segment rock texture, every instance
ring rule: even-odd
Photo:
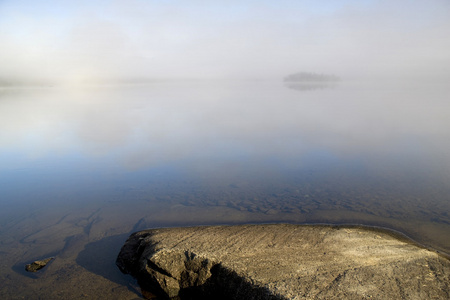
[[[41,269],[45,267],[48,263],[54,259],[52,256],[51,258],[47,258],[42,260],[38,260],[26,265],[24,269],[28,272],[36,272]]]
[[[167,298],[198,299],[364,299],[368,298],[383,299],[450,299],[450,260],[438,254],[422,248],[387,232],[373,229],[357,227],[309,226],[278,224],[274,225],[250,225],[155,229],[138,232],[131,235],[122,248],[116,262],[121,271],[137,278],[145,296],[147,291]]]

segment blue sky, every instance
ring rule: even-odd
[[[450,3],[446,0],[416,1],[291,1],[287,0],[275,1],[146,1],[142,0],[116,1],[16,1],[2,0],[0,4],[0,77],[32,77],[57,79],[66,82],[84,81],[95,78],[137,77],[164,78],[175,77],[212,78],[279,78],[287,74],[301,70],[338,74],[345,77],[378,76],[388,73],[398,76],[421,73],[425,76],[448,76],[450,72]]]

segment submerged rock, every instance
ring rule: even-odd
[[[34,262],[25,266],[25,270],[29,272],[35,272],[45,267],[50,261],[54,259],[53,257],[49,258],[46,258],[48,259],[34,261]]]
[[[450,262],[447,258],[383,231],[358,227],[309,226],[279,224],[275,225],[250,225],[155,229],[142,231],[132,234],[122,248],[116,262],[121,271],[136,277],[145,295],[150,292],[166,298],[199,299],[325,299],[334,298],[359,299],[372,297],[378,299],[403,299],[407,298],[424,299],[448,299],[450,295]]]

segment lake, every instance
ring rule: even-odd
[[[128,276],[122,275],[113,263],[129,233],[146,228],[218,224],[269,223],[310,223],[359,224],[383,227],[398,231],[426,246],[450,254],[450,86],[433,82],[342,82],[334,84],[288,85],[278,81],[221,81],[180,80],[129,84],[75,87],[0,88],[0,299],[99,299],[110,298],[133,299],[141,297],[136,283]],[[47,267],[36,273],[25,273],[24,264],[47,257],[56,257]]]

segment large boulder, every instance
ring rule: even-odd
[[[124,245],[116,262],[121,271],[136,277],[145,295],[149,291],[162,297],[177,299],[328,299],[334,298],[357,299],[369,298],[382,299],[450,299],[450,262],[448,258],[414,244],[406,239],[382,230],[358,227],[308,226],[278,224],[271,225],[214,226],[208,227],[173,228],[145,230],[132,234]]]

